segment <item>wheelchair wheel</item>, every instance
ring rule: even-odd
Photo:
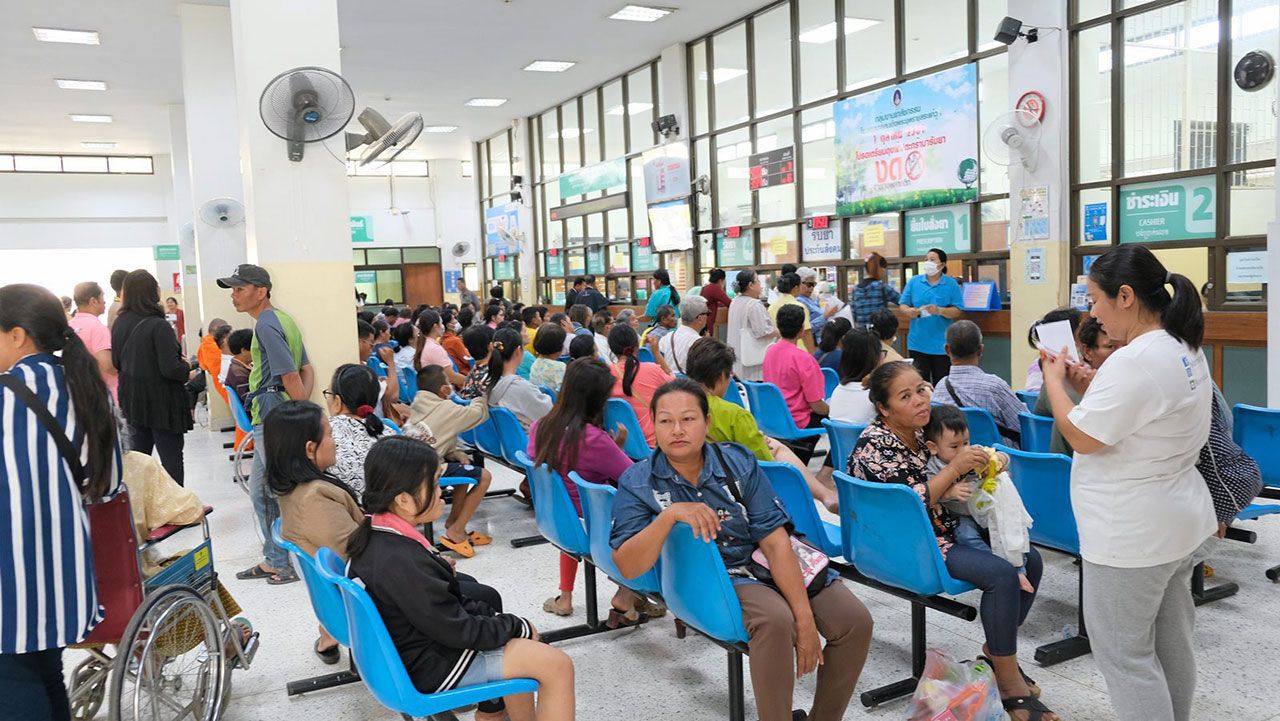
[[[111,682],[109,721],[175,721],[179,719],[194,721],[215,721],[221,716],[226,678],[228,671],[219,624],[207,601],[191,587],[173,585],[163,587],[146,598],[133,617],[119,645]]]
[[[72,720],[77,721],[91,721],[101,709],[105,696],[109,672],[109,663],[96,655],[92,655],[77,666],[72,672],[69,692]]]

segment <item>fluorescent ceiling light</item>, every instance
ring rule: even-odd
[[[836,23],[832,21],[799,34],[798,38],[800,42],[812,44],[824,44],[836,40]],[[847,35],[878,25],[882,21],[855,17],[844,17],[844,31]]]
[[[566,128],[558,134],[553,132],[546,135],[547,138],[552,139],[559,137],[565,138],[567,139],[576,138],[584,134],[590,134],[596,131],[590,127],[580,131],[578,128]]]
[[[577,62],[567,61],[535,60],[522,69],[526,71],[541,72],[563,72],[574,66]]]
[[[37,40],[44,42],[66,43],[90,45],[100,45],[98,31],[88,31],[33,27],[33,32]]]
[[[652,109],[653,105],[651,103],[633,102],[627,104],[626,115],[635,115],[646,112]],[[618,105],[606,111],[605,115],[619,116],[624,114],[623,105]]]
[[[81,147],[85,149],[113,149],[117,147],[117,142],[101,141],[85,141],[80,143]]]
[[[673,8],[652,7],[637,5],[627,5],[608,17],[609,19],[638,22],[653,22],[660,19],[673,12]]]
[[[55,79],[55,83],[60,89],[73,90],[82,90],[105,91],[106,85],[105,81],[89,80]]]
[[[500,98],[472,98],[464,104],[468,106],[479,107],[497,107],[506,103],[508,99]]]
[[[447,133],[452,132],[458,129],[458,126],[450,125],[433,125],[424,127],[424,131],[428,133]]]
[[[83,114],[70,114],[70,119],[75,122],[92,123],[109,123],[113,122],[113,117],[109,115]]]
[[[718,85],[723,83],[743,76],[747,74],[747,70],[735,68],[724,68],[718,67],[713,70],[714,84]],[[706,80],[707,74],[704,72],[699,75],[699,80]]]

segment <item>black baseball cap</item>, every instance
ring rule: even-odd
[[[217,279],[217,285],[222,288],[231,288],[251,285],[270,289],[272,285],[269,273],[262,267],[252,264],[240,264],[231,276]]]

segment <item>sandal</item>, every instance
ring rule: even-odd
[[[475,552],[470,541],[466,539],[459,541],[454,541],[443,535],[439,537],[439,544],[453,551],[464,558],[474,558]]]
[[[1042,693],[1041,689],[1023,670],[1019,664],[1017,668],[1020,675],[1024,682],[1029,688],[1031,696],[1038,699]],[[975,660],[985,662],[989,668],[994,669],[994,665],[989,657],[982,655],[978,655]]]
[[[320,647],[321,638],[317,640],[312,648],[321,661],[327,665],[336,665],[341,659],[341,649],[339,644],[336,644],[330,648],[322,651]]]
[[[1042,721],[1046,713],[1054,713],[1038,699],[1032,696],[1022,696],[1003,699],[1001,702],[1004,709],[1008,712],[1026,710],[1030,712],[1027,721]]]
[[[561,608],[558,604],[558,596],[553,596],[545,601],[542,607],[544,611],[561,617],[566,617],[571,616],[573,612],[572,607],[567,611]]]
[[[474,546],[479,546],[490,545],[492,542],[492,537],[481,532],[473,530],[468,533],[468,541]]]
[[[642,598],[635,603],[635,610],[647,617],[651,619],[660,618],[666,615],[667,609],[664,605],[652,601],[646,598]]]
[[[285,571],[280,571],[273,574],[269,574],[270,578],[267,579],[267,583],[274,586],[291,584],[300,580],[295,570],[290,568]]]
[[[605,624],[608,628],[616,630],[622,628],[637,626],[649,620],[637,610],[625,611],[615,608],[611,608]]]
[[[263,569],[260,564],[255,564],[254,566],[236,573],[235,578],[242,580],[252,580],[271,577],[275,573]]]

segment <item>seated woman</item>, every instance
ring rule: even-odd
[[[891,362],[878,367],[867,380],[871,399],[878,413],[877,420],[863,432],[848,463],[848,474],[864,480],[909,485],[924,501],[950,576],[979,586],[983,593],[980,613],[986,639],[982,653],[989,657],[1004,704],[1014,721],[1052,721],[1058,718],[1034,696],[1037,690],[1020,669],[1016,657],[1018,628],[1028,615],[1037,594],[1019,589],[1018,571],[1009,562],[986,551],[955,544],[954,533],[959,520],[940,503],[945,499],[966,500],[972,489],[956,482],[969,472],[987,467],[988,457],[985,451],[970,446],[960,453],[944,468],[930,479],[926,468],[931,457],[922,435],[931,415],[931,388],[909,362]],[[1033,588],[1039,588],[1043,567],[1039,552],[1033,546],[1026,556],[1025,574]]]
[[[329,422],[337,451],[334,464],[322,467],[353,491],[358,502],[364,490],[364,461],[368,450],[378,438],[395,434],[375,412],[380,388],[376,376],[367,366],[358,364],[343,364],[334,372],[329,389],[323,391],[330,415]]]
[[[817,350],[813,355],[818,361],[820,367],[832,369],[839,373],[843,349],[841,345],[841,341],[852,327],[850,322],[844,318],[835,318],[825,323]]]
[[[464,399],[473,399],[484,395],[488,377],[488,364],[491,353],[492,342],[496,331],[484,324],[476,324],[466,329],[462,335],[462,340],[467,350],[468,355],[473,359],[474,365],[467,375],[463,386],[457,389],[459,396]]]
[[[408,438],[396,437],[382,440],[369,451],[365,503],[368,514],[348,540],[349,576],[362,582],[378,610],[415,688],[422,693],[433,693],[510,678],[532,678],[540,682],[536,707],[532,693],[506,697],[506,716],[513,721],[574,721],[574,671],[571,659],[563,651],[538,642],[538,633],[526,619],[502,612],[501,598],[495,590],[455,573],[451,565],[415,527],[438,520],[442,513],[439,458],[431,447]],[[499,705],[485,701],[476,715],[477,721],[500,721],[505,717]]]
[[[641,363],[637,357],[640,345],[639,336],[631,325],[617,322],[609,335],[610,352],[618,359],[610,368],[616,380],[611,397],[626,399],[631,405],[644,432],[646,442],[650,447],[654,446],[655,438],[653,422],[650,410],[650,400],[658,388],[674,378],[655,363]]]
[[[866,658],[871,637],[872,619],[864,605],[829,570],[826,587],[810,598],[789,540],[789,519],[751,452],[741,445],[707,443],[709,400],[699,384],[688,378],[671,381],[656,392],[652,402],[659,449],[648,459],[632,466],[620,480],[614,510],[611,543],[615,562],[626,577],[636,577],[652,568],[674,523],[686,522],[700,538],[715,543],[732,578],[749,638],[751,677],[760,721],[793,720],[792,698],[795,679],[819,669],[814,704],[808,716],[811,721],[836,721],[842,718]],[[778,586],[757,582],[745,569],[756,548],[763,552]],[[829,641],[823,649],[819,633]]]
[[[397,372],[405,369],[414,370],[414,362],[417,351],[417,344],[418,332],[416,326],[408,322],[395,326],[391,330],[391,337],[398,344],[398,348],[395,352],[394,358]]]
[[[879,336],[871,330],[859,328],[848,331],[841,344],[840,384],[833,393],[829,401],[830,419],[858,425],[868,425],[876,419],[876,410],[869,398],[869,393],[863,382],[879,364],[885,353]],[[839,467],[844,467],[848,459],[840,459]]]
[[[578,335],[569,342],[569,351],[570,359],[574,360],[585,357],[590,358],[598,358],[598,350],[593,337]]]
[[[838,508],[838,499],[835,490],[822,484],[792,450],[777,440],[764,436],[751,412],[723,398],[732,380],[732,371],[735,359],[734,351],[727,344],[712,338],[701,338],[690,347],[686,365],[687,376],[701,385],[708,396],[709,414],[708,438],[714,442],[738,443],[749,449],[758,460],[768,462],[776,461],[790,464],[802,472],[813,497],[834,513]]]
[[[531,424],[547,414],[552,409],[552,400],[533,384],[518,375],[517,371],[525,356],[519,332],[509,328],[503,328],[494,334],[489,357],[485,391],[490,407],[502,407],[512,411],[527,432]]]
[[[445,330],[440,313],[427,308],[419,314],[416,323],[418,330],[418,339],[416,345],[416,354],[413,361],[413,367],[416,372],[428,365],[440,365],[445,372],[451,384],[460,385],[465,382],[465,376],[453,368],[452,360],[449,353],[441,343]]]
[[[547,464],[559,474],[580,517],[582,512],[578,489],[568,475],[575,470],[585,481],[612,485],[633,464],[619,446],[625,443],[626,431],[622,428],[612,431],[604,429],[604,409],[615,381],[607,365],[594,358],[586,358],[570,362],[564,381],[575,392],[563,394],[549,414],[531,427],[527,454],[538,464]],[[659,607],[643,603],[637,595],[620,587],[614,598],[607,623],[613,628],[640,623],[640,606],[647,615],[660,616]],[[561,616],[572,615],[572,593],[579,563],[575,558],[561,553],[559,595],[548,599],[543,605],[544,611]]]
[[[564,329],[557,325],[548,324],[539,328],[534,337],[533,346],[537,357],[533,362],[529,378],[530,382],[538,386],[546,386],[559,393],[566,372],[565,364],[559,360],[563,350],[566,336]]]
[[[614,320],[611,314],[606,310],[602,310],[594,314],[591,323],[593,334],[593,339],[597,347],[598,356],[607,363],[612,363],[614,359],[608,345],[608,336],[614,325]]]
[[[313,557],[320,547],[328,547],[345,560],[347,556],[347,539],[364,517],[357,495],[351,487],[324,470],[334,466],[336,454],[335,439],[330,425],[319,406],[308,401],[287,401],[271,411],[264,420],[264,436],[269,436],[263,449],[268,485],[278,497],[281,516],[281,535]],[[319,637],[312,648],[325,664],[337,664],[342,657],[338,642],[321,627]]]

